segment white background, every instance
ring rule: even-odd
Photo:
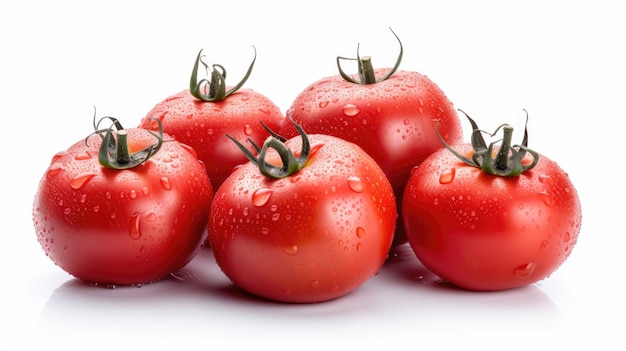
[[[525,1],[521,2],[453,1],[183,1],[59,1],[3,2],[0,6],[0,81],[2,220],[1,258],[2,278],[0,348],[4,350],[38,349],[59,350],[101,350],[166,348],[223,350],[242,346],[281,349],[336,349],[369,346],[390,349],[565,349],[569,346],[607,350],[624,349],[623,319],[626,312],[622,282],[625,270],[623,145],[626,89],[623,7],[616,1]],[[52,155],[89,134],[94,105],[100,116],[113,115],[132,126],[161,99],[186,88],[197,51],[204,47],[209,61],[225,64],[231,84],[239,80],[253,56],[252,44],[259,54],[247,86],[273,99],[284,112],[298,93],[314,80],[336,74],[335,56],[355,56],[357,43],[361,43],[361,55],[372,55],[375,67],[393,66],[398,48],[389,26],[400,36],[406,50],[400,69],[419,71],[434,80],[455,104],[489,130],[504,122],[523,124],[523,108],[529,111],[530,146],[559,163],[577,187],[583,207],[583,224],[579,240],[568,261],[548,279],[525,288],[495,293],[472,293],[442,287],[418,263],[406,246],[373,278],[356,291],[335,301],[312,305],[284,305],[257,300],[235,290],[214,265],[210,252],[202,252],[179,277],[140,288],[101,289],[83,285],[52,264],[38,245],[31,221],[32,199]]]

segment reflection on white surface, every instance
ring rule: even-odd
[[[68,343],[101,340],[105,342],[121,341],[146,345],[154,343],[157,335],[158,344],[195,345],[222,343],[233,345],[256,345],[260,343],[277,346],[309,347],[342,343],[388,344],[391,339],[418,340],[422,343],[439,342],[453,331],[455,338],[445,343],[494,342],[508,335],[519,336],[563,332],[563,319],[557,307],[543,291],[535,285],[508,291],[484,293],[461,290],[443,283],[419,263],[408,245],[403,245],[395,250],[378,275],[356,291],[335,300],[316,304],[283,304],[260,299],[237,289],[219,270],[209,249],[205,250],[184,269],[167,279],[140,287],[123,287],[111,288],[96,286],[74,279],[67,281],[54,291],[45,305],[40,321],[40,331],[50,339]]]

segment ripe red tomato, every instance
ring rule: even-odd
[[[339,64],[341,57],[337,58],[340,74],[324,78],[309,85],[296,97],[287,113],[308,132],[331,135],[350,141],[360,146],[381,166],[391,183],[400,209],[403,191],[412,168],[418,165],[431,153],[442,147],[435,131],[435,121],[439,120],[441,133],[448,143],[456,143],[462,141],[462,130],[460,122],[452,103],[435,83],[423,74],[413,71],[397,71],[402,57],[402,44],[396,67],[373,69],[370,57],[358,57],[360,79],[356,80],[342,71]],[[398,221],[393,246],[406,242],[406,238],[401,221]],[[285,125],[285,129],[278,134],[288,137],[295,136],[294,132]]]
[[[389,182],[378,165],[357,145],[335,137],[324,135],[307,135],[301,130],[302,138],[296,137],[282,143],[271,137],[264,145],[258,159],[241,166],[229,176],[215,194],[209,222],[209,241],[217,262],[228,278],[242,289],[258,296],[276,301],[300,303],[319,302],[336,298],[351,292],[377,273],[385,260],[391,245],[397,216],[395,199]],[[302,150],[297,161],[291,150]],[[286,167],[266,166],[282,164]]]
[[[33,219],[38,241],[48,257],[58,266],[73,276],[90,282],[117,285],[140,284],[155,281],[186,265],[200,249],[208,234],[206,228],[213,192],[207,174],[192,148],[172,140],[161,140],[169,137],[140,129],[123,130],[118,123],[119,131],[100,131],[86,139],[77,142],[66,150],[55,155],[40,182],[34,199]]]
[[[532,284],[546,278],[558,268],[570,254],[577,240],[581,224],[581,207],[576,189],[564,171],[552,160],[527,148],[527,135],[520,146],[510,146],[512,128],[503,125],[504,135],[501,145],[486,145],[475,123],[470,119],[475,131],[472,135],[472,144],[447,145],[427,158],[413,172],[407,184],[403,201],[402,216],[410,244],[420,261],[433,272],[454,285],[471,290],[500,290]]]
[[[225,86],[226,70],[220,65],[213,65],[210,79],[198,79],[198,69],[201,64],[209,72],[208,64],[204,63],[201,49],[196,59],[190,81],[190,88],[173,95],[156,104],[140,122],[139,127],[155,130],[159,127],[154,120],[158,119],[162,124],[164,132],[195,149],[200,159],[204,164],[215,191],[235,167],[248,161],[241,151],[225,136],[228,134],[242,140],[248,138],[259,144],[263,142],[267,134],[258,121],[262,121],[270,128],[277,130],[284,121],[284,116],[278,107],[267,97],[253,90],[241,88],[250,74],[254,64],[253,60],[244,79],[233,87]]]

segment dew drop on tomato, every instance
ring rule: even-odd
[[[46,177],[49,178],[55,177],[56,176],[63,171],[63,166],[59,163],[53,163],[48,169],[46,173]]]
[[[553,178],[551,176],[547,175],[540,175],[539,178],[538,178],[541,183],[550,183],[550,184],[554,182]]]
[[[129,231],[130,239],[137,240],[141,238],[140,219],[140,214],[136,212],[131,215],[130,222]]]
[[[253,131],[252,127],[250,125],[246,124],[243,131],[246,136],[248,136],[252,135]]]
[[[545,190],[544,190],[540,192],[540,195],[543,201],[546,205],[546,206],[550,207],[553,205],[554,201],[553,197]]]
[[[77,154],[74,158],[76,158],[74,159],[80,161],[84,160],[88,160],[93,156],[87,151]]]
[[[355,176],[351,176],[347,179],[349,187],[353,191],[359,193],[363,191],[363,183],[361,179],[359,177]]]
[[[89,173],[84,173],[76,175],[75,177],[70,180],[70,187],[73,189],[77,190],[83,187],[87,182],[88,181],[95,176],[95,173],[87,172]]]
[[[447,184],[451,183],[454,179],[455,178],[456,168],[445,169],[440,175],[439,180],[440,185],[441,184]]]
[[[355,116],[360,113],[360,110],[356,105],[352,104],[346,104],[343,108],[343,112],[345,116],[351,117]]]
[[[571,236],[569,232],[566,232],[563,237],[563,241],[566,243],[570,241],[571,240]]]
[[[292,256],[297,254],[298,252],[298,246],[296,245],[288,245],[282,248],[282,250],[287,254]]]
[[[365,230],[361,227],[357,227],[356,232],[357,237],[359,238],[363,238],[365,235]]]
[[[162,177],[160,180],[160,182],[162,186],[165,190],[171,190],[171,184],[169,178],[165,177]]]
[[[273,193],[273,190],[268,188],[260,188],[256,190],[255,190],[252,195],[252,201],[253,205],[259,207],[263,206],[268,202],[271,197]]]
[[[524,264],[519,266],[514,269],[514,273],[516,277],[522,279],[526,278],[530,276],[534,270],[536,265],[536,264],[532,262],[530,263]]]

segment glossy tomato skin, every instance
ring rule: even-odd
[[[476,168],[464,164],[449,151],[443,149],[434,153],[413,171],[405,190],[402,216],[410,244],[418,258],[426,267],[445,280],[461,288],[480,291],[501,290],[523,286],[545,279],[559,267],[570,254],[577,241],[582,219],[580,202],[575,188],[568,176],[555,162],[540,154],[537,166],[516,177],[505,177],[489,175]],[[463,155],[471,155],[471,145],[452,146]]]
[[[380,165],[392,184],[400,208],[404,188],[412,168],[418,165],[433,152],[443,147],[436,133],[436,124],[439,120],[439,130],[446,143],[457,143],[462,141],[462,127],[456,111],[451,102],[437,85],[426,76],[414,71],[397,71],[388,79],[372,84],[357,84],[346,81],[339,75],[324,78],[310,85],[296,97],[287,113],[308,132],[332,135],[355,143],[363,148]],[[406,237],[401,223],[399,220],[394,245],[406,242]],[[286,123],[281,134],[289,137],[295,135],[292,129]],[[387,67],[374,70],[377,77],[382,77],[390,71]]]
[[[102,141],[101,136],[93,135],[86,142],[82,140],[54,156],[39,184],[33,204],[33,219],[38,241],[48,257],[58,266],[75,277],[91,282],[118,285],[140,284],[155,281],[186,265],[199,251],[207,236],[206,226],[213,192],[206,172],[190,147],[173,141],[167,135],[159,151],[146,162],[131,169],[118,170],[102,167],[98,160],[98,150]],[[128,129],[129,147],[131,151],[142,149],[156,141],[146,130]]]
[[[262,144],[267,136],[267,131],[260,125],[260,120],[273,130],[279,130],[285,119],[283,114],[278,107],[267,97],[251,89],[240,89],[223,100],[211,102],[204,102],[194,97],[188,89],[171,96],[156,104],[140,122],[139,127],[158,131],[158,123],[151,119],[160,119],[164,132],[174,137],[178,141],[188,145],[195,149],[199,158],[205,165],[210,180],[215,191],[236,166],[248,161],[245,156],[226,135],[228,134],[239,140],[251,139],[258,144]]]
[[[309,135],[314,152],[305,167],[291,176],[280,179],[265,178],[252,162],[239,167],[216,192],[209,223],[209,241],[217,262],[225,274],[238,286],[252,294],[275,301],[295,303],[320,302],[340,297],[354,290],[378,272],[386,258],[391,244],[397,216],[394,195],[389,183],[379,166],[358,146],[335,137],[323,135]],[[296,137],[285,143],[293,150],[300,150],[301,137]]]

